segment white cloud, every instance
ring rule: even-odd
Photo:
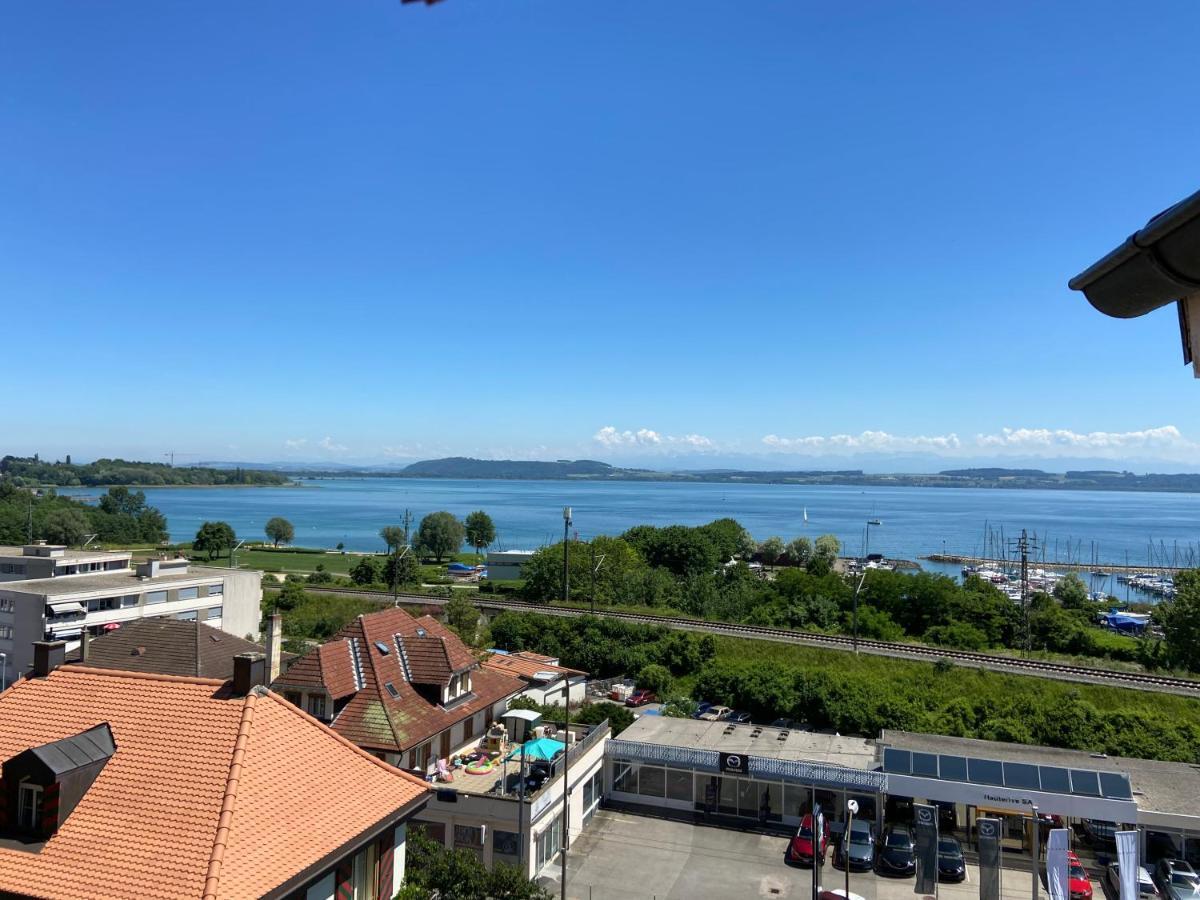
[[[788,438],[770,434],[762,438],[762,443],[772,450],[796,452],[886,452],[923,451],[944,452],[958,450],[962,443],[956,434],[928,436],[900,436],[881,431],[865,431],[857,435],[841,434]]]
[[[330,436],[325,436],[317,445],[322,449],[329,452],[345,452],[349,448],[345,445],[334,442]]]
[[[1043,457],[1083,456],[1118,460],[1139,454],[1182,461],[1193,459],[1200,453],[1200,444],[1187,439],[1175,425],[1124,432],[1077,432],[1065,429],[1004,428],[998,433],[979,433],[972,439],[961,439],[954,433],[943,435],[896,435],[881,431],[865,431],[857,435],[845,434],[803,436],[790,438],[769,434],[761,439],[768,452],[800,454],[829,454],[921,452],[950,457],[968,457],[980,454]]]
[[[1195,450],[1197,445],[1187,440],[1176,426],[1170,425],[1145,430],[1122,432],[1076,432],[1064,429],[1017,429],[1005,428],[998,434],[977,434],[976,442],[980,447],[1000,450],[1089,452],[1104,455],[1110,452],[1181,450]]]
[[[284,439],[285,446],[289,448],[297,448],[306,445],[308,441],[307,438],[299,438],[295,439]]]
[[[710,450],[715,449],[716,445],[710,438],[694,433],[678,436],[668,435],[646,428],[620,431],[613,426],[606,426],[599,429],[593,436],[593,441],[606,448],[613,449],[629,448],[666,450],[671,449]]]

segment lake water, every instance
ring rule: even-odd
[[[783,485],[358,478],[306,480],[301,488],[146,488],[147,501],[166,515],[173,540],[189,540],[204,520],[227,520],[241,538],[262,539],[265,521],[279,514],[295,526],[297,545],[329,548],[341,542],[351,550],[381,550],[380,527],[401,522],[405,509],[411,509],[415,522],[430,511],[447,510],[460,517],[476,509],[486,510],[497,524],[497,549],[533,548],[562,538],[561,507],[574,507],[574,531],[585,539],[596,534],[618,534],[634,524],[699,524],[726,516],[739,520],[756,537],[837,534],[849,553],[861,553],[866,520],[877,517],[882,525],[870,529],[870,551],[910,559],[941,551],[975,554],[986,552],[985,522],[997,537],[1013,538],[1024,528],[1044,541],[1047,560],[1091,561],[1093,541],[1100,561],[1132,564],[1171,563],[1177,554],[1181,564],[1195,564],[1200,553],[1200,494]],[[63,492],[96,497],[97,488]],[[957,567],[925,564],[926,568],[957,572]]]

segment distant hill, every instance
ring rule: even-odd
[[[1038,478],[1050,477],[1048,473],[1037,469],[1011,469],[996,467],[983,467],[981,468],[971,468],[952,470],[946,470],[938,473],[945,476],[990,479],[997,479],[1009,477]]]
[[[590,460],[567,461],[485,460],[461,457],[453,457],[416,462],[406,467],[399,474],[410,477],[457,478],[542,479],[608,476],[633,471],[617,469],[606,463]]]

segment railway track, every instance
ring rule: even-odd
[[[945,660],[955,665],[1083,683],[1114,686],[1200,698],[1200,681],[1151,674],[1110,670],[1031,659],[1000,656],[907,643],[859,639],[858,652],[866,654],[930,662]],[[852,651],[855,643],[849,636],[665,616],[598,610],[596,616],[635,623],[657,625],[671,629]],[[592,614],[589,610],[565,607],[539,606],[521,602],[477,597],[475,604],[488,609],[508,610],[566,617],[577,617]],[[356,596],[391,605],[394,596],[377,592],[319,586],[305,588],[315,593],[330,593]],[[441,606],[447,598],[400,592],[395,598],[405,603]]]

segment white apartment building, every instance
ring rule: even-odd
[[[76,551],[54,545],[36,544],[21,548],[0,548],[0,565],[25,567],[24,574],[53,572],[44,576],[12,581],[13,572],[4,573],[10,579],[0,582],[0,688],[27,672],[33,664],[33,642],[47,640],[66,640],[68,652],[78,646],[84,629],[96,636],[136,618],[158,616],[200,621],[239,637],[258,637],[261,623],[261,573],[191,565],[187,559],[153,559],[129,569],[131,555],[127,550],[113,553]]]

